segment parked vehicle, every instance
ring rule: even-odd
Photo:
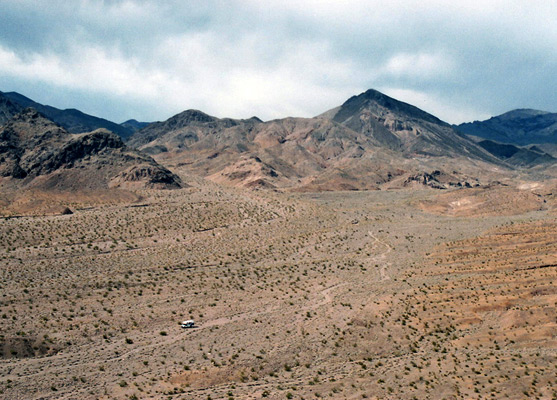
[[[186,320],[181,323],[181,328],[192,328],[196,325],[195,324],[194,320]]]

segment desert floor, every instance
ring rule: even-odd
[[[145,191],[135,203],[70,204],[73,214],[0,219],[0,397],[7,399],[282,399],[287,398],[382,399],[553,399],[557,398],[557,212],[550,205],[519,208],[516,215],[509,211],[509,190],[497,201],[508,212],[498,212],[492,201],[490,212],[443,213],[447,203],[434,208],[439,190],[304,193],[243,192],[200,182],[187,189],[175,191]],[[178,322],[191,318],[197,322],[194,329],[181,329]]]

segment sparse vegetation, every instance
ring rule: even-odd
[[[250,395],[269,398],[552,398],[556,384],[555,371],[554,325],[557,321],[555,296],[557,224],[551,210],[511,216],[487,215],[480,219],[429,214],[415,206],[434,199],[431,191],[395,191],[305,194],[236,191],[203,183],[189,189],[170,192],[142,191],[143,207],[109,203],[84,210],[73,203],[71,215],[17,218],[0,221],[0,252],[4,266],[0,280],[0,303],[2,356],[0,390],[4,396],[29,392],[29,397],[68,396],[78,393],[85,398],[244,398]],[[181,330],[179,321],[195,318],[197,328]]]

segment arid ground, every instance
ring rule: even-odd
[[[555,399],[557,395],[557,217],[554,194],[532,195],[505,187],[498,199],[494,188],[486,196],[462,189],[441,195],[434,189],[349,192],[303,193],[247,192],[198,181],[183,190],[139,192],[133,204],[105,201],[90,205],[91,199],[69,204],[74,214],[0,219],[0,397],[7,399],[316,399]],[[197,327],[181,330],[179,322],[194,318]],[[461,204],[477,206],[460,212],[453,209]]]

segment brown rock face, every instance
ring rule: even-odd
[[[462,135],[457,132],[448,124],[440,120],[436,117],[412,105],[399,101],[374,90],[370,89],[362,94],[352,97],[337,109],[332,110],[320,116],[330,119],[366,136],[374,138],[380,145],[400,152],[405,156],[421,155],[438,157],[443,156],[467,156],[490,162],[499,162],[496,158]]]
[[[116,176],[124,183],[129,177],[122,172],[138,167],[143,172],[132,179],[141,186],[152,187],[176,188],[182,186],[179,178],[147,156],[127,147],[117,135],[102,129],[82,134],[70,134],[62,128],[32,109],[27,109],[12,118],[9,122],[0,129],[0,176],[14,180],[20,186],[62,190],[69,189],[94,189],[107,188]]]
[[[163,122],[154,123],[137,132],[127,144],[153,155],[159,163],[181,169],[185,172],[206,177],[219,183],[243,187],[269,187],[290,190],[349,190],[376,189],[404,175],[409,177],[437,170],[450,175],[455,161],[469,170],[473,177],[488,165],[494,164],[505,169],[504,163],[439,119],[411,105],[397,101],[372,89],[360,95],[352,97],[342,105],[315,118],[287,118],[263,122],[255,117],[246,120],[220,119],[195,110],[185,111]],[[404,181],[395,184],[404,186]]]

